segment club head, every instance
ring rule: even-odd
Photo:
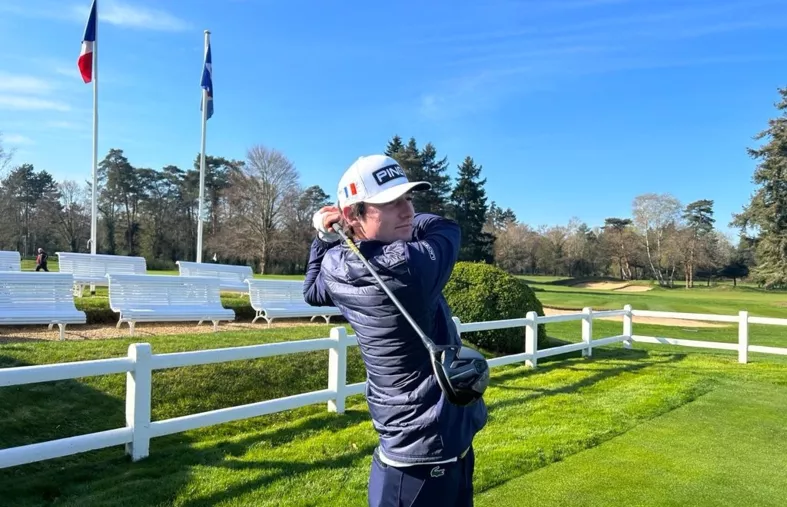
[[[438,383],[445,394],[449,402],[461,406],[469,406],[481,399],[489,384],[490,378],[490,371],[487,361],[481,353],[469,347],[448,346],[440,348],[433,356],[433,367]]]

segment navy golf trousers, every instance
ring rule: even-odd
[[[419,507],[423,506],[446,507],[473,507],[473,497],[474,452],[472,446],[464,457],[455,462],[436,465],[420,465],[404,467],[392,467],[380,461],[376,449],[373,455],[368,491],[369,507]]]

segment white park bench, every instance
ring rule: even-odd
[[[342,312],[336,307],[318,307],[309,305],[305,300],[303,294],[303,282],[286,280],[254,279],[247,279],[251,307],[257,312],[252,324],[262,317],[268,324],[268,328],[275,318],[300,317],[311,317],[311,322],[317,317],[323,317],[328,324],[331,316],[339,316]]]
[[[177,322],[198,321],[198,326],[204,321],[212,321],[216,332],[220,320],[233,321],[235,317],[234,310],[222,307],[218,279],[207,277],[182,277],[174,275],[158,275],[108,274],[109,300],[110,308],[119,314],[117,329],[125,322],[129,323],[130,332],[133,337],[136,322]]]
[[[21,257],[18,251],[0,251],[0,271],[8,271],[17,272],[21,271]]]
[[[106,274],[147,274],[147,269],[145,257],[99,254],[94,254],[67,252],[57,252],[59,263],[59,272],[72,273],[74,280],[74,295],[81,298],[85,285],[107,286]]]
[[[60,330],[60,340],[65,339],[65,328],[67,324],[86,324],[86,314],[76,309],[72,293],[73,275],[58,273],[14,272],[0,272],[0,325],[26,325],[47,324],[50,330],[56,323]]]
[[[210,263],[201,263],[186,261],[176,261],[181,276],[196,276],[215,277],[220,280],[220,290],[247,293],[248,287],[245,281],[248,278],[253,278],[253,271],[251,267],[247,266],[234,265]]]

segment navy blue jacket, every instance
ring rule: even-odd
[[[305,300],[313,306],[337,306],[355,331],[367,374],[366,398],[374,427],[379,435],[381,451],[395,461],[417,464],[454,458],[471,446],[474,435],[486,425],[487,409],[482,399],[470,407],[459,407],[446,400],[434,376],[428,352],[415,331],[358,258],[344,242],[327,243],[316,237],[312,245],[304,286]],[[432,214],[415,214],[412,240],[387,243],[376,241],[357,241],[358,248],[425,333],[438,345],[461,342],[442,291],[458,258],[461,231],[455,222]]]

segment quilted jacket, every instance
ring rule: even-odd
[[[313,241],[304,284],[304,297],[311,306],[337,306],[355,331],[367,373],[366,398],[374,427],[379,434],[380,450],[388,458],[404,463],[419,464],[455,458],[470,446],[475,435],[487,423],[487,408],[482,400],[468,408],[449,404],[436,381],[427,350],[409,323],[380,287],[358,257],[342,242],[327,243],[318,237]],[[387,243],[376,241],[356,241],[358,248],[425,333],[438,345],[461,342],[442,291],[458,258],[461,231],[455,222],[433,214],[415,214],[412,240]]]

